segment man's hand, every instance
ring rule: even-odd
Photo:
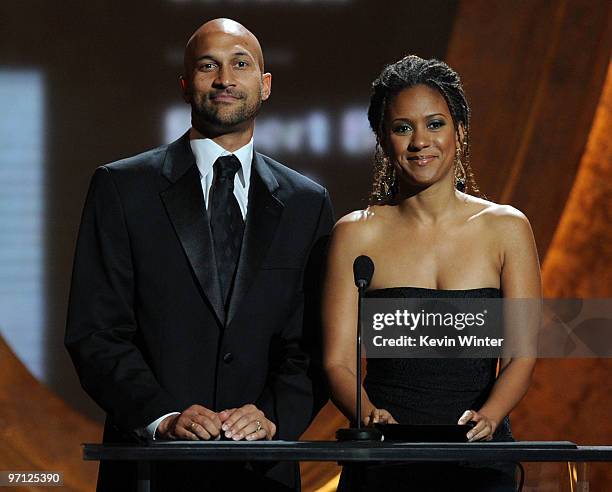
[[[272,439],[276,433],[276,425],[265,417],[264,413],[251,403],[238,408],[234,408],[225,410],[219,413],[219,417],[222,423],[221,429],[225,432],[225,436],[234,440],[239,440],[244,439],[249,440]]]
[[[160,423],[156,432],[156,436],[163,439],[188,440],[205,440],[216,439],[220,435],[222,423],[218,414],[200,405],[192,405],[181,413],[169,416]]]

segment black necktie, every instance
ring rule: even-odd
[[[240,167],[240,161],[233,155],[219,157],[214,163],[214,181],[211,188],[210,211],[210,221],[214,245],[217,268],[224,301],[227,305],[238,261],[244,230],[244,221],[237,201],[234,195],[234,180],[236,173]]]

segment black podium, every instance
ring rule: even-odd
[[[507,443],[496,442],[454,443],[349,442],[321,441],[260,441],[256,442],[202,441],[180,441],[176,442],[154,442],[148,445],[109,445],[88,443],[83,445],[83,460],[126,460],[139,462],[139,492],[150,491],[150,462],[155,461],[173,460],[236,461],[335,461],[344,463],[357,462],[380,462],[459,461],[486,462],[495,461],[518,462],[583,462],[612,461],[612,446],[580,446],[568,441],[523,441]]]

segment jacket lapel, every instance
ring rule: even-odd
[[[224,326],[225,314],[216,267],[212,238],[201,186],[199,172],[189,145],[188,133],[178,140],[169,145],[162,171],[162,175],[170,181],[171,185],[160,193],[164,205],[199,285],[220,323]]]
[[[248,203],[248,208],[241,252],[230,300],[226,325],[229,325],[236,314],[253,281],[274,237],[284,206],[275,194],[279,186],[278,182],[269,167],[258,153],[254,151],[253,164]]]

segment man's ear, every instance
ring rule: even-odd
[[[271,73],[266,73],[262,74],[262,101],[266,100],[270,97],[271,91],[272,76]]]
[[[184,101],[187,103],[191,103],[191,92],[189,86],[189,84],[185,78],[181,75],[180,77],[179,75],[179,82]]]

